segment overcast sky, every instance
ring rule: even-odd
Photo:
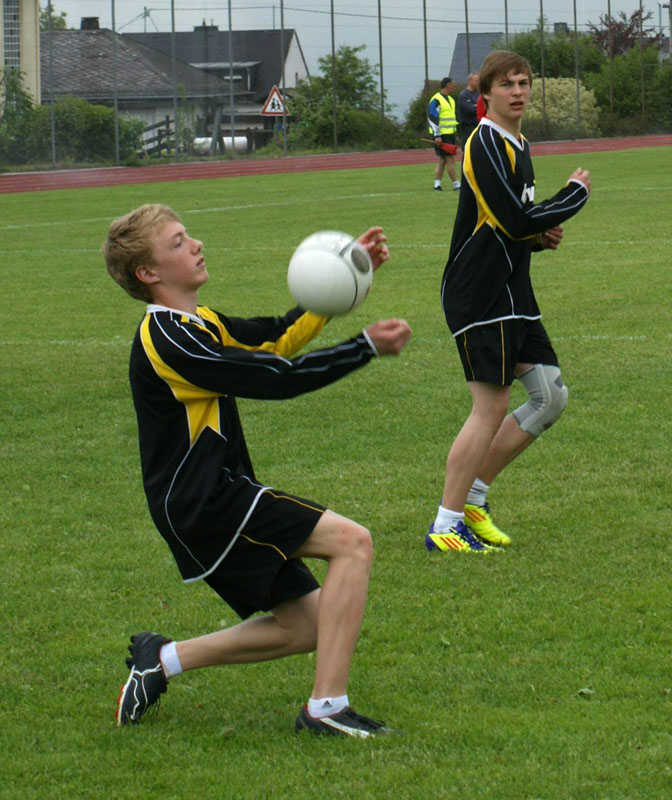
[[[396,116],[403,117],[411,100],[421,90],[424,79],[423,0],[360,0],[356,2],[333,0],[335,44],[366,45],[365,57],[373,64],[380,63],[378,11],[380,5],[382,20],[383,82]],[[541,4],[548,23],[565,22],[573,29],[575,8],[577,28],[585,30],[589,22],[597,23],[610,6],[613,17],[623,10],[629,15],[640,7],[638,0],[561,0],[468,0],[469,32],[504,32],[506,6],[509,35],[533,27],[539,16]],[[296,30],[310,71],[318,74],[318,58],[331,52],[331,0],[286,0],[284,4],[284,26]],[[465,31],[465,2],[461,0],[452,3],[424,0],[427,23],[427,51],[430,79],[448,75],[456,34]],[[114,0],[116,30],[120,32],[171,31],[171,0]],[[229,0],[174,0],[175,30],[187,31],[205,21],[227,31],[229,24]],[[231,0],[231,22],[233,30],[281,28],[280,0],[264,4],[264,0]],[[51,0],[55,14],[66,11],[69,27],[78,27],[82,16],[99,17],[101,27],[112,27],[112,0]],[[669,28],[668,9],[660,10],[659,3],[648,0],[642,7],[653,12],[652,24],[657,27],[661,18],[666,36]]]

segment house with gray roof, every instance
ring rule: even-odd
[[[173,60],[159,52],[151,50],[108,29],[52,31],[51,48],[45,31],[41,33],[41,103],[69,95],[76,96],[94,104],[112,105],[116,94],[119,108],[142,118],[149,123],[154,122],[156,115],[162,116],[172,111],[173,93]],[[212,99],[223,103],[229,96],[229,83],[178,60],[175,65],[175,77],[183,99],[192,104],[199,105]]]
[[[201,26],[190,32],[175,32],[176,56],[172,54],[172,34],[119,34],[107,29],[100,29],[87,18],[81,30],[52,31],[50,43],[48,32],[41,33],[41,103],[71,94],[95,104],[112,106],[116,100],[119,111],[141,118],[147,126],[157,125],[174,116],[176,93],[178,109],[188,116],[195,135],[201,137],[211,136],[215,126],[217,135],[230,136],[232,115],[236,136],[246,134],[260,146],[272,135],[274,120],[260,115],[263,105],[273,86],[282,84],[283,52],[285,56],[285,87],[295,86],[297,81],[309,75],[294,31],[235,31],[231,41],[233,62],[230,68],[228,32],[221,32],[214,26]]]
[[[466,84],[468,75],[472,72],[477,72],[488,53],[502,46],[504,37],[503,32],[493,32],[469,33],[468,42],[466,33],[457,33],[449,74],[457,84]]]
[[[176,58],[192,66],[222,79],[228,80],[231,61],[233,77],[237,93],[244,95],[249,103],[262,106],[275,84],[281,88],[284,68],[284,87],[290,91],[300,80],[309,78],[309,72],[295,29],[273,30],[220,31],[218,26],[203,24],[188,32],[176,32],[174,36]],[[169,56],[172,54],[173,36],[170,32],[122,33],[123,38],[131,40]]]

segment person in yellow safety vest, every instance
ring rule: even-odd
[[[452,181],[454,190],[460,190],[460,183],[456,177],[454,158],[457,149],[456,144],[456,136],[457,122],[455,101],[449,94],[454,88],[454,83],[451,77],[444,77],[441,81],[440,90],[433,95],[428,104],[428,114],[429,132],[434,140],[435,151],[438,158],[435,174],[434,191],[442,191],[441,180],[446,169]]]

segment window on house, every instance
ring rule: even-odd
[[[7,67],[20,68],[21,64],[20,57],[20,17],[19,0],[3,0],[4,62],[3,66]]]

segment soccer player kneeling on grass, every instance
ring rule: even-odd
[[[447,458],[443,498],[425,541],[428,550],[488,552],[493,546],[508,545],[511,539],[493,523],[486,498],[487,489],[498,474],[561,415],[568,398],[553,347],[545,331],[530,279],[530,258],[532,250],[557,249],[563,235],[561,223],[580,211],[590,194],[589,173],[581,168],[574,171],[563,188],[551,199],[534,205],[535,180],[528,143],[521,134],[521,122],[530,97],[532,74],[527,60],[510,51],[494,51],[487,56],[479,72],[480,90],[488,112],[465,145],[459,203],[441,289],[445,317],[457,345],[472,398],[472,411],[453,443]],[[530,399],[506,417],[513,379],[519,379]]]
[[[350,667],[364,611],[372,556],[372,542],[368,529],[313,502],[274,489],[256,480],[234,398],[285,399],[326,386],[369,362],[374,356],[398,355],[410,338],[410,328],[404,320],[378,321],[347,342],[294,357],[323,327],[328,319],[297,307],[280,317],[233,318],[197,304],[198,289],[209,280],[201,242],[189,236],[175,212],[163,205],[145,205],[112,223],[102,249],[110,275],[133,297],[149,304],[133,341],[130,362],[130,382],[138,423],[143,482],[152,519],[170,547],[185,582],[203,580],[245,620],[227,629],[179,642],[146,630],[131,637],[128,678],[118,699],[117,724],[137,723],[166,690],[168,680],[184,671],[207,666],[261,661],[317,650],[312,696],[299,712],[294,730],[365,737],[389,732],[385,725],[356,713],[349,705],[347,690]],[[377,269],[389,256],[382,229],[374,226],[359,237]],[[327,560],[328,568],[322,588],[302,561],[303,557]],[[270,613],[249,619],[258,610]]]

